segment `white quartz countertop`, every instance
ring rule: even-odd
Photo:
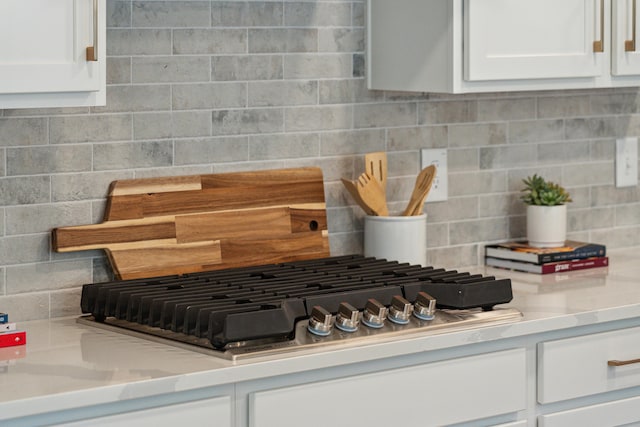
[[[463,331],[434,334],[417,334],[407,338],[368,343],[364,345],[339,347],[329,350],[318,350],[232,362],[209,355],[77,323],[75,317],[18,323],[19,329],[27,330],[27,346],[0,349],[0,420],[57,410],[114,402],[124,399],[211,387],[267,377],[451,347],[484,341],[515,337],[573,327],[629,319],[640,318],[640,248],[610,251],[610,267],[548,275],[539,275],[487,268],[476,269],[486,274],[512,278],[514,301],[504,306],[516,308],[524,314],[520,322],[489,326]]]

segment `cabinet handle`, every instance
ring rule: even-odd
[[[631,360],[609,360],[607,363],[608,366],[614,366],[614,367],[618,366],[622,366],[632,364],[640,363],[640,359],[633,359]]]
[[[93,45],[86,48],[86,61],[98,61],[98,53],[97,55],[98,48],[98,0],[93,0]]]
[[[600,0],[600,39],[593,42],[593,52],[604,52],[604,24],[605,26],[604,17],[604,0]]]
[[[632,0],[632,40],[625,40],[625,52],[636,52],[636,0]]]

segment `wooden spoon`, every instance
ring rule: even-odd
[[[365,154],[365,171],[372,177],[376,179],[379,183],[384,193],[386,194],[387,176],[387,156],[385,152],[374,152]]]
[[[403,214],[405,216],[422,215],[424,201],[426,198],[430,190],[437,172],[435,165],[430,165],[423,169],[416,178],[416,182],[409,202]]]
[[[373,179],[369,174],[365,172],[359,176],[357,188],[358,193],[363,201],[373,211],[374,215],[383,216],[388,216],[389,214],[386,202],[386,196],[377,180]]]
[[[363,201],[358,192],[357,186],[357,182],[345,178],[341,178],[342,181],[345,187],[356,202],[364,211],[368,215],[374,215],[374,213],[368,205]]]

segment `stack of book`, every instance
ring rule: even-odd
[[[9,320],[8,314],[4,313],[0,313],[0,348],[19,346],[26,344],[26,331],[18,331],[16,327],[16,323],[10,323]]]
[[[580,270],[599,267],[605,267],[609,265],[609,261],[606,255],[606,247],[600,244],[572,241],[566,241],[564,247],[546,248],[538,248],[529,246],[526,241],[521,241],[487,245],[485,249],[485,265],[520,271],[544,274]]]
[[[0,374],[8,371],[10,365],[16,364],[17,359],[25,358],[26,354],[26,332],[16,330],[16,323],[10,323],[9,320],[8,315],[4,313],[0,313]]]

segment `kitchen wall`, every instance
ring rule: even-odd
[[[108,105],[94,108],[0,110],[0,311],[10,312],[14,321],[79,314],[80,284],[109,279],[107,262],[99,251],[58,254],[50,250],[50,231],[52,227],[100,222],[108,185],[112,180],[168,175],[209,173],[278,167],[319,166],[324,170],[332,254],[362,251],[362,213],[340,184],[339,177],[355,177],[363,168],[363,153],[382,150],[388,151],[390,172],[388,195],[393,210],[402,210],[419,168],[419,148],[448,148],[449,201],[427,204],[429,260],[438,266],[471,266],[482,262],[482,244],[524,236],[524,206],[517,200],[522,177],[536,173],[561,182],[571,190],[574,201],[570,206],[569,227],[571,238],[605,243],[610,248],[640,246],[640,193],[638,188],[614,188],[614,138],[640,135],[640,101],[637,88],[531,93],[495,93],[463,96],[367,91],[365,79],[365,1],[107,1]]]

